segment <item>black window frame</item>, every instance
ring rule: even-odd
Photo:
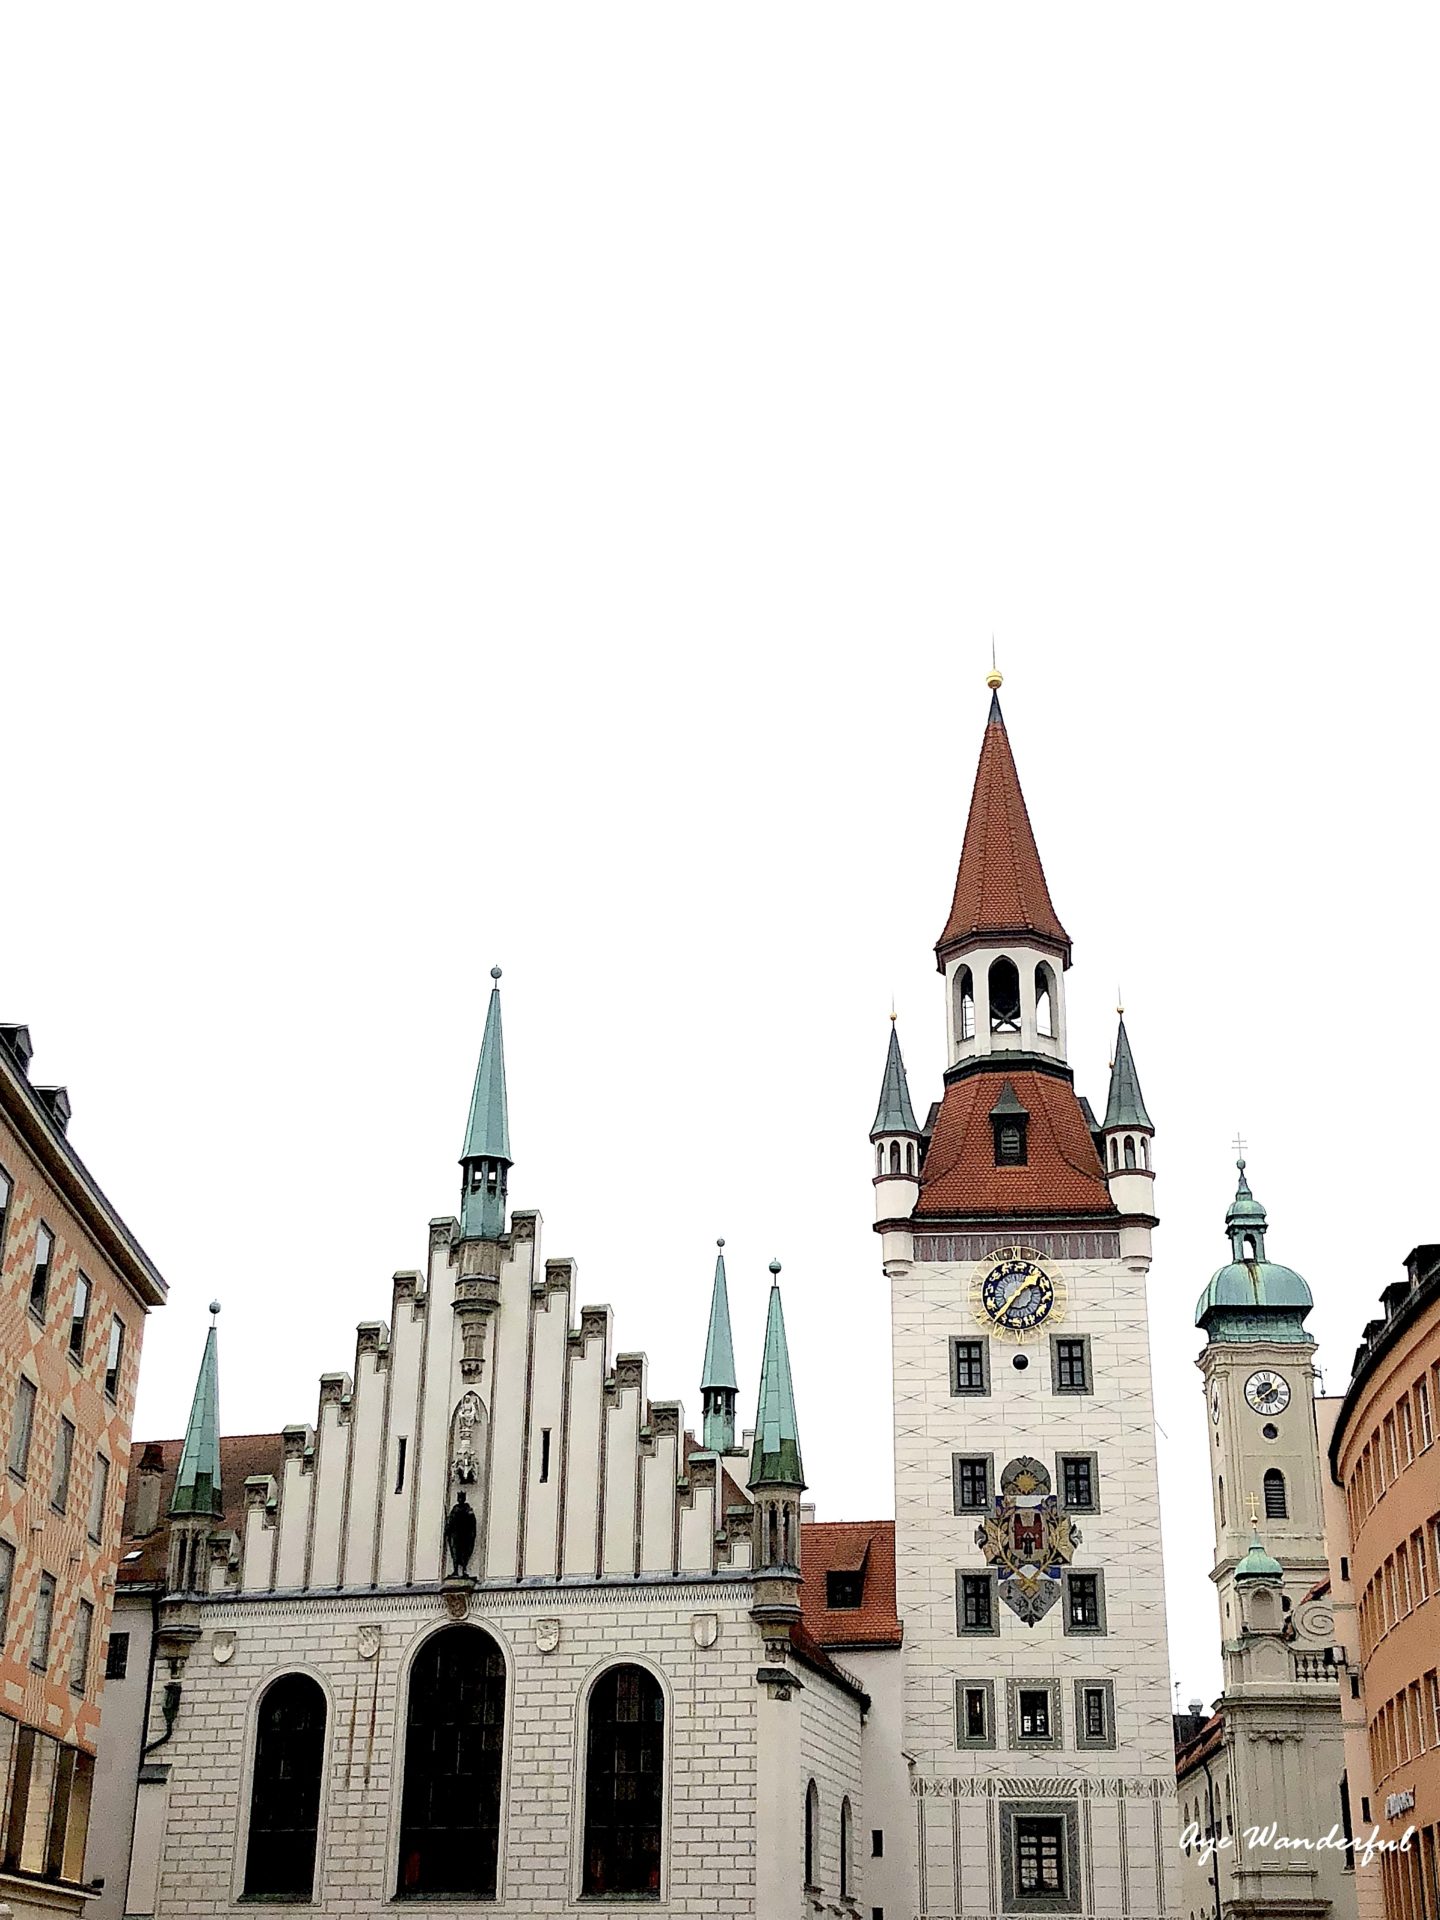
[[[1288,1489],[1283,1471],[1277,1467],[1269,1467],[1264,1473],[1262,1481],[1262,1491],[1264,1507],[1264,1517],[1268,1520],[1290,1518],[1288,1507]]]
[[[1079,1750],[1113,1749],[1116,1745],[1114,1682],[1109,1678],[1081,1679],[1074,1681],[1075,1745]],[[1092,1727],[1089,1706],[1091,1696],[1100,1696],[1102,1727],[1097,1731]]]
[[[1062,1602],[1065,1634],[1103,1636],[1108,1632],[1107,1623],[1103,1570],[1083,1569],[1065,1569],[1062,1575],[1063,1587]],[[1092,1622],[1076,1622],[1077,1583],[1087,1583],[1079,1591],[1093,1598],[1096,1619]],[[1087,1599],[1085,1611],[1091,1611]]]
[[[993,1637],[999,1635],[998,1602],[998,1579],[994,1571],[957,1570],[956,1579],[956,1611],[957,1635],[961,1637]],[[978,1597],[982,1589],[986,1596],[984,1611],[986,1616],[984,1624],[966,1625],[967,1600],[972,1596]]]
[[[826,1608],[832,1610],[860,1610],[864,1603],[864,1568],[839,1570],[831,1569],[826,1571]]]
[[[992,1679],[959,1678],[955,1683],[955,1742],[957,1750],[992,1750],[996,1747],[995,1686]],[[980,1724],[979,1731],[972,1730],[972,1704],[978,1704]]]
[[[987,1336],[952,1336],[950,1343],[950,1389],[952,1397],[985,1397],[991,1393],[990,1344]],[[968,1382],[972,1372],[972,1360],[978,1356],[980,1381],[979,1385]],[[960,1362],[961,1349],[967,1349],[966,1373],[967,1382],[962,1384]]]
[[[107,1636],[105,1662],[105,1679],[110,1680],[123,1680],[127,1678],[130,1635],[128,1631],[113,1631]]]
[[[312,1674],[292,1669],[270,1680],[258,1700],[254,1754],[251,1763],[242,1900],[303,1904],[314,1902],[329,1733],[329,1702],[324,1689]]]
[[[1067,1894],[1067,1843],[1066,1822],[1063,1815],[1016,1815],[1014,1822],[1014,1883],[1017,1896],[1022,1899],[1064,1900]],[[1046,1862],[1053,1853],[1054,1884],[1046,1882]],[[1032,1852],[1033,1876],[1027,1885],[1027,1852]]]
[[[990,1512],[993,1502],[994,1454],[956,1454],[952,1456],[952,1491],[954,1512],[958,1515]],[[979,1497],[964,1498],[967,1493],[972,1495],[978,1490]]]
[[[1087,1395],[1095,1390],[1090,1339],[1089,1335],[1070,1335],[1052,1334],[1050,1339],[1052,1390],[1058,1394]],[[1076,1354],[1077,1349],[1082,1377],[1078,1383],[1064,1377],[1073,1370]]]
[[[93,1296],[93,1285],[83,1270],[77,1269],[75,1287],[72,1297],[72,1314],[67,1346],[68,1357],[78,1365],[83,1365],[85,1339]],[[76,1313],[76,1305],[84,1288],[84,1306],[82,1312]]]
[[[585,1714],[584,1802],[582,1811],[581,1900],[661,1901],[665,1890],[665,1786],[668,1764],[668,1705],[663,1684],[652,1670],[636,1662],[618,1662],[603,1669],[590,1688]],[[636,1783],[636,1791],[621,1797],[614,1787],[627,1778]],[[633,1692],[634,1714],[622,1696],[622,1685]],[[609,1835],[613,1851],[606,1862],[599,1857]],[[643,1820],[632,1810],[643,1798],[648,1803]]]
[[[1098,1493],[1098,1460],[1095,1452],[1079,1453],[1066,1452],[1056,1454],[1056,1486],[1059,1491],[1061,1509],[1073,1512],[1100,1512]],[[1087,1484],[1086,1498],[1071,1498],[1070,1478],[1072,1469],[1083,1469]]]
[[[499,1641],[476,1622],[452,1622],[424,1640],[411,1664],[407,1688],[399,1852],[395,1900],[493,1900],[498,1886],[509,1672]],[[466,1820],[435,1818],[436,1810],[464,1809]]]

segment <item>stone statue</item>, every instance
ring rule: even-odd
[[[453,1577],[468,1577],[476,1541],[477,1525],[475,1512],[469,1504],[463,1488],[457,1494],[455,1502],[447,1516],[444,1532],[445,1542],[451,1558]]]

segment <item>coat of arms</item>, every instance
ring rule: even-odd
[[[999,1594],[1007,1606],[1026,1624],[1034,1627],[1059,1596],[1063,1567],[1070,1563],[1081,1535],[1052,1492],[1049,1474],[1039,1460],[1024,1457],[1011,1461],[1002,1472],[1000,1494],[995,1498],[993,1515],[982,1522],[974,1536],[987,1564],[997,1570]]]

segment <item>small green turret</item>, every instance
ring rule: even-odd
[[[170,1516],[218,1519],[222,1516],[218,1391],[218,1301],[211,1302],[211,1323],[206,1339],[170,1505]]]
[[[1232,1261],[1215,1272],[1196,1306],[1195,1321],[1212,1341],[1262,1341],[1301,1345],[1311,1340],[1303,1324],[1314,1302],[1307,1284],[1296,1271],[1265,1258],[1266,1211],[1248,1186],[1244,1156],[1237,1160],[1238,1189],[1225,1218],[1232,1251]]]
[[[738,1388],[734,1359],[724,1254],[724,1238],[717,1239],[717,1254],[702,1382],[703,1418],[703,1445],[712,1451],[727,1452],[734,1448],[736,1403]]]

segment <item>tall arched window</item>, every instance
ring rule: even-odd
[[[992,1033],[1020,1033],[1021,1026],[1020,980],[1015,962],[1002,955],[992,963],[988,975],[990,1013],[990,1029]]]
[[[906,1173],[913,1177],[916,1171],[915,1162],[915,1151],[914,1142],[909,1142],[906,1147]]]
[[[496,1894],[506,1685],[505,1661],[497,1643],[479,1627],[459,1623],[441,1629],[422,1645],[410,1671],[397,1897],[493,1898]]]
[[[659,1681],[644,1668],[626,1664],[606,1669],[595,1682],[588,1702],[582,1892],[586,1896],[627,1895],[659,1899],[661,1884],[661,1836],[664,1790],[665,1700]]]
[[[1263,1480],[1263,1489],[1265,1516],[1272,1519],[1289,1517],[1284,1475],[1280,1470],[1273,1468],[1266,1471]]]
[[[1036,1030],[1039,1037],[1055,1038],[1055,1000],[1054,977],[1048,965],[1042,962],[1037,966],[1035,975],[1036,1017]]]
[[[953,984],[954,1025],[957,1038],[963,1041],[974,1038],[976,1027],[973,977],[969,966],[960,966],[956,971]]]
[[[901,1171],[901,1153],[899,1141],[892,1141],[890,1145],[890,1173],[898,1175]]]
[[[807,1786],[804,1813],[804,1875],[806,1888],[817,1886],[816,1873],[817,1859],[816,1855],[819,1817],[819,1797],[816,1783],[812,1777]]]
[[[1124,1142],[1124,1166],[1128,1171],[1136,1168],[1137,1163],[1135,1137],[1127,1135]]]
[[[1148,1141],[1146,1136],[1142,1135],[1140,1138],[1140,1143],[1141,1165],[1145,1170],[1149,1170],[1148,1147]]]
[[[326,1723],[326,1700],[319,1683],[306,1673],[290,1673],[273,1680],[261,1698],[258,1712],[244,1887],[245,1897],[307,1902],[312,1899],[321,1795]]]
[[[1218,1494],[1218,1503],[1220,1524],[1222,1528],[1228,1524],[1223,1476],[1217,1476]]]
[[[1109,1151],[1110,1167],[1112,1171],[1118,1170],[1119,1162],[1119,1151],[1118,1140],[1112,1136],[1109,1143]]]
[[[851,1832],[852,1818],[849,1798],[845,1797],[842,1801],[840,1816],[840,1894],[842,1899],[850,1896],[852,1875],[851,1868]]]
[[[883,1143],[878,1145],[876,1150],[877,1156],[877,1175],[883,1175],[885,1171],[885,1152]]]

